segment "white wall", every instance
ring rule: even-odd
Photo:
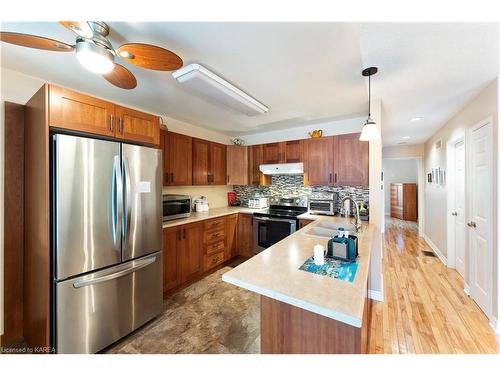
[[[418,183],[417,159],[382,159],[382,169],[384,173],[384,200],[385,214],[390,215],[390,187],[391,183]]]
[[[353,117],[353,118],[338,120],[299,127],[292,127],[287,129],[272,131],[265,131],[238,137],[242,139],[249,145],[275,142],[298,139],[304,139],[309,137],[308,133],[313,130],[319,129],[323,129],[323,135],[326,136],[361,132],[363,124],[366,119],[365,117]]]
[[[490,116],[493,118],[494,145],[493,149],[494,155],[494,173],[493,180],[498,181],[497,173],[500,142],[498,132],[498,80],[495,79],[475,98],[468,103],[425,143],[425,171],[428,172],[433,168],[439,167],[443,170],[447,170],[446,148],[447,143],[464,135],[466,146],[469,142],[467,130],[471,127]],[[447,186],[439,186],[425,183],[425,233],[427,237],[446,258],[448,251],[446,223],[450,216],[447,210]],[[494,230],[493,236],[494,262],[493,277],[494,281],[494,303],[493,310],[498,318],[498,248],[499,232]],[[499,228],[498,189],[494,189],[494,195],[492,204],[494,208],[493,219],[493,228]],[[435,142],[441,140],[442,145],[440,149],[435,148]],[[465,282],[468,283],[469,270],[466,268]],[[468,217],[468,211],[466,206],[466,217]],[[470,256],[467,251],[466,256]]]

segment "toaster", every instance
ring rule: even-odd
[[[327,252],[326,256],[329,258],[350,262],[354,262],[358,256],[358,240],[356,236],[352,235],[346,236],[342,234],[332,237],[328,242],[327,248]]]

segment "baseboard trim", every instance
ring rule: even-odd
[[[489,323],[491,327],[494,331],[497,334],[495,335],[500,335],[500,327],[498,323],[498,321],[496,317],[492,316]]]
[[[383,296],[383,292],[379,291],[372,290],[368,290],[368,298],[381,302],[385,301],[384,300]]]
[[[442,262],[446,267],[447,265],[447,259],[444,255],[439,249],[425,233],[424,232],[423,237],[424,239],[431,248],[433,251]]]
[[[464,283],[464,293],[468,296],[470,297],[470,289],[469,285]]]

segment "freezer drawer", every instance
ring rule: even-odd
[[[162,253],[158,252],[151,255],[118,265],[114,267],[81,277],[56,283],[56,348],[58,353],[94,353],[106,347],[131,332],[162,312]]]

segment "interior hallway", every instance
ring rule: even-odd
[[[384,277],[384,303],[374,301],[372,311],[372,321],[369,348],[370,353],[390,354],[407,353],[499,353],[499,340],[491,329],[487,318],[473,301],[463,292],[463,280],[456,270],[448,269],[437,257],[424,254],[432,251],[423,238],[419,237],[417,224],[396,219],[386,218],[386,229],[384,239],[383,273]]]

